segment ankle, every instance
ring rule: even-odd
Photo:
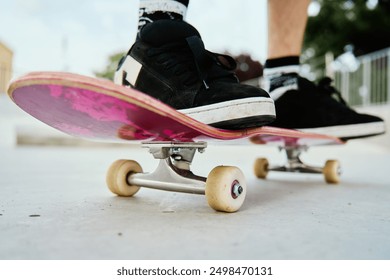
[[[290,90],[294,90],[298,88],[298,74],[300,71],[299,56],[286,56],[288,57],[283,57],[271,59],[268,59],[265,64],[264,73],[264,78],[265,86],[273,100],[276,100],[282,96],[286,92]]]
[[[284,57],[269,59],[266,60],[264,71],[264,77],[270,79],[275,76],[279,76],[283,74],[290,73],[299,73],[300,69],[300,67],[299,56],[286,56],[288,57]]]

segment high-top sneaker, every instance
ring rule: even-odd
[[[283,73],[285,74],[271,76],[270,81],[270,87],[269,91],[271,96],[275,96],[275,104],[277,116],[276,120],[272,125],[277,127],[297,129],[304,131],[332,135],[345,140],[356,138],[361,138],[385,133],[385,123],[381,118],[365,114],[358,113],[349,107],[340,94],[331,84],[332,80],[326,77],[316,84],[300,76],[296,73]]]
[[[262,126],[271,122],[275,119],[275,113],[274,102],[265,91],[255,87],[239,84],[238,80],[234,73],[236,65],[235,60],[226,55],[217,54],[206,50],[197,30],[186,22],[173,20],[159,20],[144,26],[140,31],[137,40],[126,55],[120,62],[115,77],[116,83],[132,87],[153,97],[163,102],[201,122],[222,128],[231,129],[238,129]]]

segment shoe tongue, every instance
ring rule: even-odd
[[[188,37],[192,36],[196,36],[200,37],[200,35],[194,27],[187,23],[183,21],[173,20],[159,20],[148,24],[143,27],[140,33],[140,39],[145,42],[154,45],[158,46],[166,44],[183,40]]]

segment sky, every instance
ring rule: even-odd
[[[103,70],[108,62],[108,57],[115,53],[127,51],[134,41],[138,20],[138,0],[0,0],[0,40],[14,51],[13,73],[16,77],[32,71],[67,71],[92,76],[94,72]],[[266,57],[266,38],[267,34],[266,15],[266,0],[191,0],[187,13],[187,21],[198,29],[204,41],[206,48],[214,52],[221,52],[228,51],[233,54],[248,53],[255,59],[264,61]]]

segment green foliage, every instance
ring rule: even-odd
[[[103,71],[99,72],[95,72],[95,74],[97,77],[104,78],[111,80],[113,80],[115,72],[117,68],[120,59],[126,54],[122,52],[111,55],[110,57],[109,57],[107,66],[106,67]]]
[[[333,52],[336,57],[344,52],[345,45],[353,45],[355,55],[360,55],[384,48],[390,46],[390,0],[378,0],[376,7],[369,6],[376,1],[360,0],[344,0],[340,1],[316,0],[321,6],[320,12],[317,16],[309,18],[305,35],[304,49],[314,48],[316,58],[324,56],[327,51]]]

